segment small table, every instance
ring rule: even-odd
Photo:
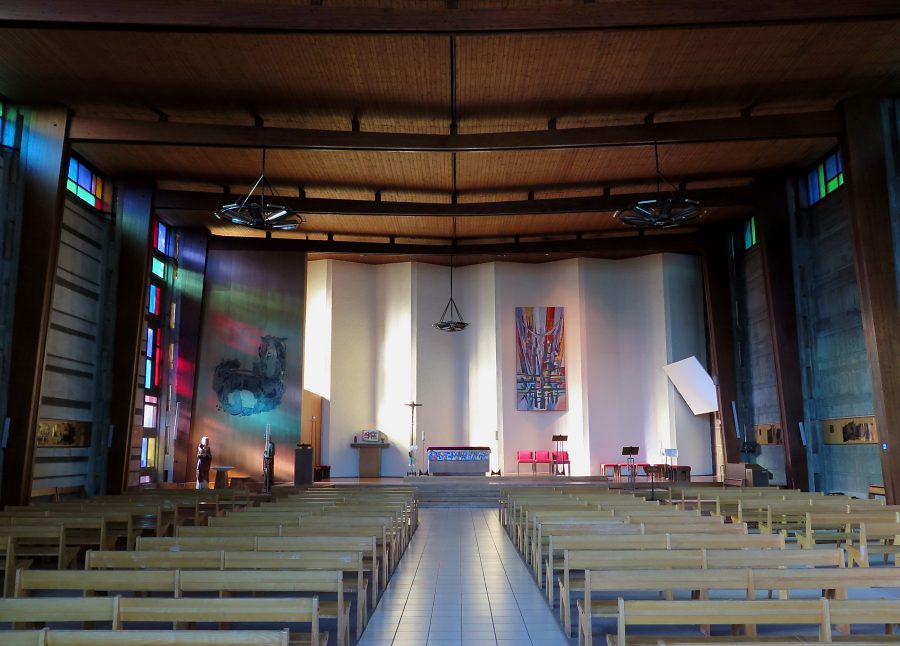
[[[214,489],[224,488],[223,489],[228,487],[228,474],[230,470],[236,468],[233,466],[218,466],[216,467],[212,467],[212,470],[216,471],[216,476],[214,482]]]
[[[388,448],[391,444],[385,443],[353,442],[350,446],[359,450],[358,459],[358,477],[363,478],[380,478],[381,456],[381,449]]]

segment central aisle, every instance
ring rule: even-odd
[[[537,587],[528,569],[500,526],[497,509],[447,508],[424,508],[419,511],[420,525],[360,641],[359,646],[413,646],[438,645],[567,646],[573,642],[564,636],[558,622]]]

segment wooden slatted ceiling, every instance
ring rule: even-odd
[[[652,146],[651,147],[612,148],[474,153],[458,154],[457,186],[461,192],[518,187],[525,190],[565,185],[603,184],[623,182],[631,183],[638,178],[652,179],[656,173]],[[796,164],[806,166],[825,154],[836,142],[820,139],[804,140],[736,142],[720,144],[685,144],[660,146],[660,163],[663,173],[673,181],[700,173],[731,173],[772,171]]]
[[[849,93],[863,93],[874,90],[890,94],[900,87],[900,22],[881,22],[874,23],[802,25],[741,28],[655,30],[584,33],[515,34],[460,37],[457,42],[459,132],[463,133],[521,129],[530,123],[533,129],[545,128],[547,118],[557,117],[561,128],[567,116],[647,113],[703,107],[729,108],[735,112],[747,106],[793,105],[820,102],[833,104]]]
[[[0,31],[0,93],[22,102],[59,101],[82,113],[105,106],[106,113],[122,110],[129,114],[142,111],[149,118],[156,118],[149,105],[181,119],[191,120],[195,111],[200,119],[244,124],[254,111],[274,125],[349,129],[353,113],[358,113],[361,127],[372,130],[412,132],[447,132],[449,125],[449,39],[429,36],[255,35],[126,33],[110,31],[88,31],[4,29]]]
[[[485,238],[583,233],[588,232],[631,231],[614,218],[612,213],[574,213],[533,216],[482,216],[456,219],[456,231],[459,238]],[[309,215],[306,222],[296,234],[278,234],[290,237],[304,237],[307,232],[331,232],[338,235],[356,235],[432,237],[447,240],[452,236],[452,222],[450,218],[427,217],[357,216],[335,216]],[[215,235],[264,237],[262,233],[215,220],[211,213],[199,211],[165,211],[158,214],[167,224],[180,227],[206,227]],[[749,216],[753,208],[748,207],[717,207],[707,209],[699,222],[705,224]]]
[[[436,153],[276,150],[267,153],[267,176],[278,186],[304,187],[308,196],[369,200],[378,189],[387,202],[387,192],[419,201],[446,201],[452,190],[451,154]],[[490,199],[523,199],[529,191],[565,187],[600,186],[653,180],[655,169],[652,147],[611,148],[471,153],[457,154],[457,186],[461,201],[486,201]],[[254,180],[261,171],[261,152],[252,150],[105,144],[81,144],[76,150],[93,164],[114,176],[142,175],[163,180],[194,181],[241,187]],[[720,174],[761,173],[795,165],[807,166],[826,154],[836,143],[826,139],[759,141],[718,144],[685,144],[660,146],[660,164],[665,175],[674,182],[703,173]],[[445,199],[434,198],[441,193]]]

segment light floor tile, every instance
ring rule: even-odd
[[[450,646],[570,646],[577,641],[563,636],[554,612],[547,605],[530,572],[500,526],[496,510],[457,508],[426,509],[420,509],[420,525],[357,646]]]

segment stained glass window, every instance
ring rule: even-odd
[[[744,249],[748,250],[757,243],[757,235],[755,221],[755,217],[751,217],[745,224],[744,235]]]
[[[67,176],[67,189],[88,204],[97,209],[102,209],[103,187],[103,180],[83,164],[73,157],[69,157],[69,162]]]
[[[148,307],[148,313],[155,315],[159,315],[160,305],[159,299],[160,295],[160,289],[152,283],[149,288]]]
[[[160,278],[165,279],[165,265],[162,260],[155,257],[152,260],[151,269],[152,273]]]
[[[154,231],[154,248],[161,253],[167,254],[168,232],[167,228],[162,222],[158,222]]]
[[[844,177],[840,152],[836,151],[819,164],[807,174],[806,184],[807,192],[807,201],[809,205],[814,204],[844,184]]]

